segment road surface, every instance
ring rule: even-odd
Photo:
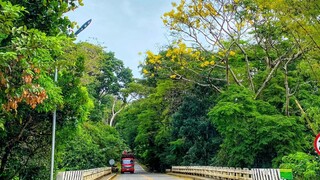
[[[117,180],[180,180],[192,180],[187,178],[182,178],[174,176],[164,174],[156,173],[149,173],[144,170],[143,169],[140,165],[136,163],[135,166],[135,172],[134,174],[126,173],[122,174],[118,174],[115,178],[112,179]]]

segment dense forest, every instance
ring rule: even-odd
[[[320,61],[320,1],[280,0],[182,0],[178,3],[172,3],[172,10],[166,13],[160,18],[171,33],[172,41],[169,45],[165,45],[157,52],[146,51],[144,61],[140,65],[142,78],[134,79],[130,69],[110,51],[100,45],[86,42],[75,42],[76,36],[68,30],[76,28],[76,23],[69,20],[65,13],[83,5],[82,0],[59,1],[37,0],[0,0],[0,139],[0,179],[49,179],[52,129],[52,111],[57,110],[55,171],[60,171],[85,169],[108,166],[109,158],[118,159],[124,149],[133,151],[141,163],[147,166],[150,171],[162,172],[173,165],[203,165],[254,168],[292,168],[297,179],[315,179],[320,176],[320,160],[313,146],[314,137],[320,132],[320,94],[319,89]],[[58,81],[53,80],[56,67],[58,71]]]

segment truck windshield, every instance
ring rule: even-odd
[[[133,164],[133,160],[122,160],[122,164]]]

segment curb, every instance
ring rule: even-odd
[[[117,174],[115,173],[111,175],[107,180],[111,180],[117,176]]]
[[[171,173],[166,173],[167,175],[176,176],[184,178],[189,178],[193,180],[210,180],[208,178],[197,176],[188,175],[184,174],[174,173],[169,172]]]
[[[101,177],[95,180],[111,180],[116,176],[118,175],[115,173],[111,173],[113,174],[109,174],[105,176]]]

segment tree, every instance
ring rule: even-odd
[[[62,138],[67,138],[68,142],[59,146],[58,156],[59,158],[58,164],[58,168],[66,171],[69,170],[92,169],[93,168],[110,166],[108,163],[110,159],[120,159],[121,151],[126,148],[126,146],[121,139],[117,131],[113,128],[107,125],[102,122],[85,122],[79,127],[75,133],[70,135],[70,129],[65,129],[58,134]]]
[[[168,145],[170,138],[170,117],[175,112],[182,102],[181,103],[182,96],[189,84],[180,83],[176,84],[171,80],[166,80],[164,81],[159,81],[154,89],[151,89],[150,94],[146,95],[146,97],[133,102],[123,111],[119,115],[118,123],[116,124],[116,128],[120,131],[122,135],[126,140],[130,147],[139,158],[141,162],[148,166],[152,171],[164,171],[168,166],[166,158]]]
[[[221,87],[217,86],[221,81],[229,84],[232,80],[238,84],[243,85],[229,65],[229,59],[236,55],[235,49],[239,52],[244,51],[242,37],[247,35],[250,28],[246,19],[242,18],[239,13],[242,8],[238,2],[226,1],[193,1],[187,2],[183,0],[178,4],[172,3],[174,9],[169,12],[164,14],[163,21],[179,39],[176,46],[169,50],[165,56],[169,58],[177,66],[180,71],[174,68],[170,68],[172,77],[189,81],[196,82],[200,85],[208,86],[210,85],[221,93]],[[248,58],[244,55],[247,66],[247,78],[242,78],[248,80],[251,88],[254,89],[249,65]],[[199,78],[191,78],[182,72],[186,72],[196,77],[201,77],[200,80],[207,79],[207,83],[199,82]],[[225,72],[223,77],[217,76],[221,70]],[[187,61],[184,54],[189,54],[190,60]],[[188,44],[193,47],[187,47]],[[187,44],[184,42],[191,42]],[[199,55],[204,54],[204,56]]]
[[[105,52],[101,47],[85,43],[80,45],[84,49],[86,48],[85,52],[91,52],[90,54],[96,58],[89,57],[85,57],[85,74],[90,75],[83,78],[83,82],[87,84],[88,89],[91,95],[95,100],[95,108],[91,114],[91,119],[95,121],[104,121],[111,126],[115,125],[114,124],[114,120],[116,116],[125,106],[127,102],[127,94],[121,92],[133,81],[131,69],[125,67],[122,61],[116,58],[112,52]]]
[[[24,7],[28,13],[24,14],[16,23],[17,26],[25,26],[29,29],[37,29],[44,32],[48,35],[52,35],[54,36],[60,34],[61,32],[65,34],[70,34],[69,29],[74,27],[75,23],[70,21],[67,16],[63,16],[63,14],[71,10],[75,10],[79,5],[81,6],[83,5],[82,0],[53,1],[47,0],[36,0],[32,1],[24,0],[9,0],[11,1],[4,0],[10,2],[14,5],[18,5]]]
[[[267,1],[255,0],[258,6],[264,9],[271,10],[274,16],[276,16],[280,22],[287,32],[294,36],[297,41],[301,47],[307,46],[311,48],[310,50],[312,51],[314,50],[319,51],[319,39],[318,35],[319,21],[319,7],[320,3],[317,1],[304,1],[302,2],[294,0],[284,1],[276,1],[276,2],[268,0]]]
[[[319,56],[318,39],[319,19],[318,2],[282,1],[268,1],[254,0],[238,1],[182,0],[178,3],[172,3],[173,10],[164,14],[162,20],[176,39],[157,53],[147,51],[145,60],[141,67],[144,78],[139,85],[154,88],[150,92],[121,112],[117,126],[131,147],[152,170],[160,170],[171,164],[191,165],[195,164],[220,166],[253,167],[278,167],[283,162],[294,170],[300,177],[314,177],[318,172],[310,143],[319,129],[318,104],[319,90]],[[184,85],[184,90],[171,87],[170,82],[177,86]],[[308,156],[296,154],[303,150]],[[300,161],[301,157],[306,157],[308,161]],[[303,167],[297,168],[301,162]],[[160,162],[156,165],[153,161]]]
[[[290,86],[288,83],[288,65],[301,58],[301,55],[310,51],[315,45],[304,41],[303,38],[298,38],[289,30],[285,30],[291,27],[284,27],[284,23],[277,18],[277,14],[273,13],[272,10],[258,4],[253,1],[211,1],[207,0],[201,1],[187,1],[183,0],[178,4],[172,3],[174,10],[164,14],[163,21],[166,26],[180,39],[168,49],[166,53],[154,54],[148,51],[146,65],[151,64],[153,69],[156,71],[160,69],[167,69],[167,75],[173,78],[184,80],[196,83],[203,86],[210,86],[219,92],[223,91],[225,85],[235,83],[240,86],[244,86],[255,92],[255,98],[258,98],[271,80],[274,74],[280,67],[284,68],[286,77],[284,83],[285,88],[286,110],[286,115],[288,115],[289,99],[291,95]],[[264,74],[264,77],[258,81],[253,80],[254,76],[258,74]],[[257,58],[264,62],[263,67],[252,61]],[[235,66],[235,60],[243,61],[241,69]],[[144,73],[149,76],[157,74],[145,69]],[[224,70],[224,74],[220,73]]]
[[[296,152],[296,153],[285,156],[282,159],[283,163],[280,166],[280,168],[292,169],[294,173],[293,176],[297,179],[314,179],[319,176],[320,171],[319,166],[319,162],[315,157],[310,155],[303,152]]]
[[[169,146],[165,153],[165,157],[168,161],[168,165],[211,165],[211,160],[216,154],[222,139],[214,127],[212,125],[207,115],[209,108],[212,104],[214,97],[213,92],[207,87],[196,86],[188,91],[177,111],[172,116],[172,121],[170,124],[170,139]]]
[[[75,95],[70,96],[72,90],[56,86],[56,84],[53,80],[54,67],[58,67],[64,73],[64,77],[68,76],[64,68],[71,68],[71,64],[76,63],[76,60],[68,63],[65,59],[65,52],[73,48],[72,39],[62,34],[58,35],[58,27],[67,26],[66,22],[56,21],[49,26],[57,27],[52,32],[56,36],[49,36],[34,27],[38,27],[44,31],[51,29],[38,24],[39,21],[30,22],[33,20],[28,19],[28,23],[23,21],[31,7],[32,8],[38,7],[34,5],[25,7],[14,5],[8,1],[0,1],[0,20],[2,25],[0,29],[0,87],[1,91],[0,96],[0,101],[2,105],[0,111],[1,116],[0,125],[1,126],[0,133],[1,138],[0,153],[0,173],[1,179],[26,178],[27,179],[37,177],[41,179],[47,177],[50,148],[52,110],[57,106],[74,107],[70,109],[63,118],[58,117],[58,123],[67,120],[75,122],[75,119],[84,114],[87,109],[82,109],[76,108],[82,105],[70,105],[72,98],[78,98],[79,102],[89,102],[83,89],[81,96]],[[76,81],[68,82],[64,81],[64,85],[71,83],[77,87],[73,93],[78,92],[81,88]],[[44,6],[41,10],[45,11],[45,7],[52,8],[52,6]],[[26,1],[20,3],[33,4]],[[61,12],[57,12],[57,15],[62,16]],[[70,75],[75,71],[70,71]],[[63,97],[62,92],[65,93]]]
[[[276,109],[266,102],[253,99],[253,93],[241,87],[234,86],[230,86],[228,90],[220,96],[215,106],[210,110],[209,115],[211,120],[224,139],[218,154],[215,158],[214,163],[224,166],[239,167],[278,167],[282,157],[298,150],[301,150],[305,143],[304,139],[305,135],[304,133],[305,129],[303,125],[299,122],[297,117],[287,117],[280,114]]]

